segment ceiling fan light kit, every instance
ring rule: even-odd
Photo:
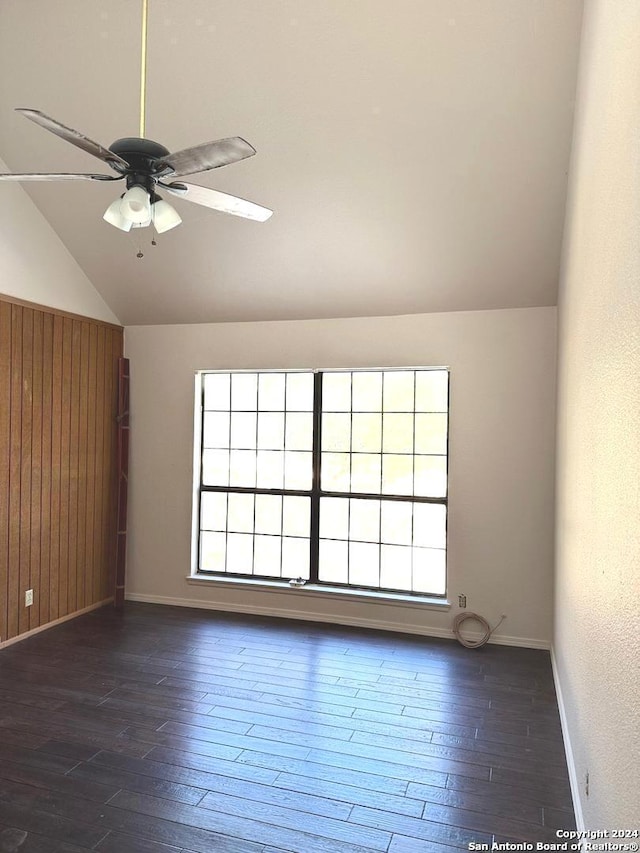
[[[120,203],[120,212],[123,217],[138,225],[151,220],[151,204],[149,194],[144,187],[137,185],[133,185],[123,196]]]
[[[132,221],[125,218],[121,212],[121,198],[118,198],[109,205],[103,216],[103,219],[110,224],[119,229],[126,232],[130,231],[132,225]]]
[[[182,220],[177,211],[168,203],[158,196],[152,207],[152,218],[154,227],[157,233],[161,234],[181,224]]]
[[[177,211],[157,194],[156,189],[161,187],[178,198],[225,213],[259,221],[266,221],[274,211],[248,201],[203,186],[166,180],[211,170],[246,159],[256,154],[256,150],[245,140],[240,137],[221,139],[172,153],[162,145],[144,137],[145,128],[147,0],[143,1],[140,137],[128,137],[117,140],[107,148],[38,110],[21,108],[16,110],[34,123],[99,159],[118,175],[82,173],[46,173],[0,174],[0,181],[59,181],[80,180],[109,181],[126,180],[126,191],[108,207],[103,216],[105,221],[124,232],[153,224],[157,233],[164,233],[183,222]]]

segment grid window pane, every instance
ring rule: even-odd
[[[414,371],[385,371],[383,379],[383,407],[385,412],[414,412]]]
[[[204,415],[203,428],[203,447],[208,448],[229,448],[230,424],[230,416],[228,412],[210,412],[206,411]]]
[[[382,491],[384,494],[407,495],[413,495],[413,472],[414,456],[407,454],[384,454],[382,460]]]
[[[349,412],[351,409],[351,373],[325,373],[323,377],[323,410],[326,412]]]
[[[313,417],[312,413],[308,413],[288,412],[286,418],[286,432],[285,445],[287,450],[300,450],[311,451],[313,446]]]
[[[448,409],[448,374],[446,370],[425,370],[416,372],[416,396],[415,411],[420,412],[441,412],[446,413]]]
[[[309,537],[310,533],[310,500],[308,497],[296,496],[285,496],[283,499],[283,514],[282,531],[285,536]]]
[[[230,493],[228,496],[228,505],[227,530],[235,532],[245,532],[252,533],[254,529],[254,495],[243,493]]]
[[[347,540],[349,535],[349,500],[344,498],[337,498],[329,497],[320,499],[320,538]]]
[[[349,542],[349,583],[358,586],[379,587],[380,573],[380,548],[378,544],[355,542]]]
[[[415,418],[416,420],[415,452],[421,454],[440,454],[445,455],[447,452],[447,415],[438,413],[430,413],[428,414],[416,414]]]
[[[350,499],[350,506],[349,529],[349,539],[377,543],[380,541],[380,501],[372,500],[358,500]]]
[[[352,417],[352,450],[355,452],[366,452],[379,453],[382,448],[382,418],[380,413],[354,413]]]
[[[227,533],[227,572],[231,572],[239,574],[252,574],[253,566],[253,535],[240,533]]]
[[[290,579],[300,577],[304,579],[308,579],[310,562],[309,540],[305,538],[282,537],[282,576]]]
[[[326,491],[340,491],[349,492],[350,486],[350,453],[322,453],[322,488]]]
[[[312,456],[311,452],[285,451],[284,458],[284,488],[294,490],[310,490],[312,483]]]
[[[253,373],[232,373],[231,390],[231,409],[234,411],[255,411],[257,408],[257,374]]]
[[[414,417],[412,414],[386,413],[383,416],[383,444],[382,448],[384,452],[393,453],[413,453],[414,449],[414,440],[413,436],[414,426]]]
[[[204,492],[201,496],[201,530],[222,531],[226,530],[227,518],[227,494],[223,492]]]
[[[229,483],[229,472],[230,456],[228,450],[204,450],[202,458],[202,480],[204,485],[211,486],[227,486]]]
[[[281,373],[261,373],[258,378],[258,408],[262,411],[284,411],[285,405],[285,374]]]
[[[356,493],[371,493],[376,494],[380,492],[381,488],[381,465],[382,457],[378,454],[359,454],[354,453],[351,458],[351,492]]]
[[[406,546],[392,545],[381,545],[381,554],[380,586],[389,589],[405,590],[411,589],[412,575],[412,548]]]
[[[345,541],[340,541],[321,539],[319,545],[319,580],[328,583],[348,584],[348,543]]]
[[[254,572],[255,576],[281,577],[281,536],[256,535],[254,541]]]
[[[225,572],[226,545],[226,534],[222,533],[203,531],[200,536],[200,570],[207,572]]]
[[[284,448],[285,426],[284,412],[260,412],[258,415],[258,430],[257,445],[259,449],[280,450]]]
[[[259,494],[255,496],[255,533],[280,535],[282,528],[282,495],[269,495]]]
[[[206,410],[218,410],[229,411],[230,407],[230,396],[231,378],[229,373],[222,373],[220,374],[206,374],[204,378],[204,406]]]
[[[423,547],[444,549],[446,545],[446,509],[443,505],[415,503],[414,508],[413,537],[414,545]]]
[[[381,501],[381,542],[388,544],[411,545],[412,541],[412,517],[413,503],[398,501]]]
[[[238,449],[256,449],[256,412],[233,412],[231,415],[231,448]]]
[[[322,420],[322,451],[349,451],[351,446],[351,418],[350,414],[346,414],[324,413]]]
[[[414,464],[414,494],[418,496],[439,497],[445,498],[447,491],[447,462],[445,456],[416,456]]]
[[[352,407],[354,412],[378,412],[382,411],[382,372],[374,372],[354,372],[352,375],[352,387],[353,403]]]
[[[286,374],[286,407],[288,411],[313,411],[314,389],[314,379],[312,373],[301,373],[291,372]]]
[[[256,483],[256,452],[248,450],[231,450],[230,457],[229,485],[239,487],[255,487]]]
[[[256,484],[258,488],[273,489],[282,489],[284,484],[284,451],[259,450],[257,454],[257,471]]]

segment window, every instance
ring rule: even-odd
[[[446,588],[448,373],[447,369],[415,369],[306,372],[206,372],[201,374],[201,460],[199,476],[199,572],[238,577],[259,577],[286,582],[297,577],[315,584],[444,596]]]

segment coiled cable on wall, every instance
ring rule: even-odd
[[[486,644],[495,630],[500,626],[506,617],[504,614],[498,623],[492,628],[488,621],[483,617],[475,613],[466,611],[460,613],[454,618],[453,625],[453,633],[460,644],[467,648],[478,648]],[[480,624],[484,631],[483,636],[478,640],[464,638],[461,634],[460,629],[462,624],[468,620],[474,620]]]

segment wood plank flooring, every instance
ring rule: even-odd
[[[106,607],[0,651],[0,852],[7,853],[338,853],[453,853],[476,841],[554,841],[556,829],[575,828],[558,714],[548,652],[494,646],[468,651],[457,643],[316,624],[129,603],[122,615]]]

